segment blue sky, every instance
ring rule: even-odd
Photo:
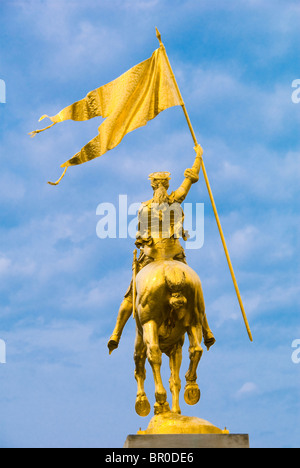
[[[234,433],[249,433],[251,447],[299,447],[299,364],[292,363],[292,341],[300,338],[299,313],[299,141],[300,105],[292,102],[292,81],[299,78],[299,2],[288,0],[193,0],[26,1],[0,0],[0,78],[6,82],[6,104],[0,104],[0,219],[0,338],[6,342],[7,364],[0,364],[0,447],[122,447],[127,435],[147,426],[151,415],[143,420],[134,411],[136,387],[133,362],[134,324],[130,319],[118,350],[108,357],[106,344],[114,326],[118,308],[130,280],[133,239],[99,239],[96,235],[98,203],[107,202],[118,204],[119,194],[127,194],[129,204],[151,198],[148,173],[165,169],[172,173],[171,190],[180,184],[185,168],[191,166],[194,158],[193,143],[180,107],[168,109],[144,127],[127,135],[116,149],[89,163],[70,169],[58,188],[47,185],[47,180],[55,180],[62,174],[59,166],[96,135],[101,118],[86,122],[66,122],[30,139],[27,133],[40,127],[37,121],[42,114],[52,115],[150,56],[158,44],[155,34],[155,25],[161,33],[196,134],[204,150],[205,164],[255,342],[248,340],[203,178],[192,189],[186,201],[205,204],[205,242],[200,250],[187,250],[187,258],[202,280],[209,322],[218,342],[203,355],[197,376],[203,397],[196,407],[187,407],[182,398],[182,413],[201,417]],[[150,402],[154,404],[152,376],[148,365],[146,387]],[[182,379],[187,367],[188,352],[185,346]],[[164,381],[168,385],[168,363],[164,359]]]

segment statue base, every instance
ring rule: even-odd
[[[134,449],[144,449],[142,448],[160,449],[164,448],[169,449],[182,449],[219,448],[249,448],[249,439],[248,434],[151,434],[147,435],[128,435],[123,448]]]
[[[178,414],[169,411],[154,416],[150,421],[147,429],[143,431],[141,430],[137,432],[138,435],[159,434],[230,434],[226,427],[223,431],[206,420],[195,417],[191,417]]]
[[[147,429],[143,431],[139,430],[136,435],[128,435],[123,448],[249,448],[249,438],[247,434],[230,434],[226,427],[223,431],[206,420],[195,417],[190,417],[169,412],[165,412],[154,416],[150,421]]]

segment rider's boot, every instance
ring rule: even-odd
[[[202,326],[203,331],[204,343],[208,350],[216,341],[212,332],[208,324],[208,323],[206,315],[205,313],[204,316]]]
[[[116,324],[112,334],[109,340],[107,345],[109,349],[109,354],[111,354],[113,350],[117,348],[119,344],[122,333],[125,325],[132,313],[132,303],[131,299],[127,298],[125,298],[122,303],[119,310]]]

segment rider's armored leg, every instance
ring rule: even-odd
[[[132,280],[128,289],[124,297],[124,299],[120,307],[115,328],[107,346],[108,346],[110,354],[115,349],[118,347],[122,332],[128,320],[132,313],[133,306],[132,302],[133,290],[133,280]],[[154,262],[152,258],[148,257],[143,253],[141,253],[138,260],[138,266],[137,271],[140,271],[143,267],[152,262]]]
[[[129,295],[128,297],[125,297],[120,307],[115,327],[112,335],[108,343],[109,353],[111,354],[112,351],[118,347],[122,332],[123,332],[124,327],[132,313],[132,299]]]

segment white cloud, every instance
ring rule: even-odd
[[[231,254],[236,257],[240,259],[252,253],[256,246],[257,240],[260,234],[258,229],[252,225],[248,225],[234,232],[230,238],[230,242],[229,246]]]
[[[79,365],[79,358],[82,353],[87,351],[88,347],[92,346],[91,339],[93,332],[91,325],[83,324],[70,320],[66,321],[62,320],[58,321],[53,320],[50,324],[38,323],[33,327],[24,325],[20,328],[16,328],[13,333],[7,335],[7,340],[9,343],[9,352],[12,360],[17,356],[23,359],[36,359],[42,364],[42,354],[45,358],[46,363],[50,352],[54,358],[54,350],[55,352],[55,362],[60,359],[63,360],[68,357],[73,353],[75,358],[70,361],[77,361]]]
[[[119,7],[122,9],[128,9],[130,12],[142,10],[147,10],[155,8],[160,4],[160,0],[141,0],[137,2],[134,0],[122,0],[118,2]]]
[[[5,273],[9,272],[11,265],[11,261],[10,259],[6,257],[1,255],[0,260],[0,275],[7,274]]]
[[[131,272],[128,270],[117,269],[110,273],[105,274],[99,281],[92,280],[84,285],[80,288],[70,285],[68,290],[61,301],[61,306],[63,310],[76,311],[81,309],[86,316],[91,311],[97,311],[97,314],[105,313],[102,319],[109,320],[113,317],[117,317],[118,305],[114,312],[109,317],[106,315],[108,310],[115,305],[116,302],[122,303],[121,302],[130,282],[131,276]],[[113,288],[113,294],[112,291],[112,284]]]
[[[84,96],[93,80],[95,87],[113,78],[147,56],[157,44],[153,26],[165,25],[161,30],[199,141],[203,145],[205,161],[246,310],[255,341],[250,344],[245,336],[241,347],[237,329],[245,329],[202,177],[198,186],[193,186],[188,200],[206,202],[205,246],[200,252],[186,253],[203,280],[209,322],[218,336],[216,345],[203,362],[212,366],[203,374],[203,386],[217,389],[210,407],[213,413],[217,396],[221,401],[218,414],[224,413],[224,393],[235,397],[229,411],[254,416],[258,415],[242,404],[260,391],[267,405],[265,426],[275,427],[273,409],[282,399],[274,394],[280,391],[289,397],[296,365],[292,369],[290,343],[296,337],[294,328],[299,300],[299,288],[293,275],[296,269],[298,222],[296,213],[299,187],[299,151],[296,141],[299,118],[298,107],[291,103],[291,83],[285,81],[288,71],[285,67],[271,79],[266,72],[291,56],[298,30],[298,6],[292,10],[292,2],[237,1],[174,2],[125,2],[74,2],[34,0],[20,3],[8,32],[12,37],[5,64],[10,74],[9,88],[16,87],[8,109],[8,125],[1,143],[7,167],[0,178],[0,193],[4,208],[2,212],[0,270],[3,299],[1,329],[7,329],[8,356],[7,377],[1,387],[1,397],[5,402],[3,420],[8,435],[16,443],[80,443],[110,439],[108,428],[119,417],[114,408],[116,400],[121,404],[119,410],[136,431],[139,422],[134,417],[134,381],[132,358],[134,330],[126,342],[126,331],[119,353],[107,360],[106,337],[98,340],[115,321],[118,306],[131,275],[132,242],[101,242],[96,237],[96,205],[102,201],[117,200],[119,192],[128,194],[128,201],[142,201],[152,196],[147,177],[151,171],[166,169],[172,171],[171,190],[181,183],[184,169],[194,160],[193,143],[180,108],[170,109],[139,131],[126,137],[116,151],[90,164],[70,169],[59,187],[48,187],[46,181],[60,175],[60,165],[97,133],[98,122],[60,125],[31,140],[25,133],[35,129],[37,119],[44,113],[54,114],[64,106]],[[224,37],[231,48],[222,57],[218,48]],[[124,383],[133,390],[120,399],[120,389]],[[100,434],[97,414],[102,414],[105,430]],[[285,416],[289,426],[293,411],[287,408]],[[251,426],[251,420],[247,429],[257,431],[257,421]],[[27,78],[18,87],[20,74]],[[123,439],[119,426],[116,440]],[[103,384],[103,374],[112,377]],[[245,60],[241,55],[242,49],[248,54]],[[133,405],[128,409],[129,394]],[[205,8],[212,15],[205,18]],[[282,440],[278,432],[274,440]]]
[[[294,127],[296,122],[300,121],[299,113],[291,105],[291,83],[283,80],[282,76],[274,76],[273,80],[267,84],[263,82],[256,83],[248,79],[238,63],[233,65],[229,63],[219,64],[214,63],[204,64],[178,63],[176,72],[177,80],[181,84],[187,107],[202,119],[210,108],[213,111],[210,115],[214,115],[216,134],[221,133],[225,128],[246,133],[262,140],[262,133],[264,138],[281,133],[285,130],[287,125]]]
[[[0,258],[0,274],[2,277],[2,281],[8,278],[17,277],[31,276],[35,271],[36,263],[30,259],[10,258],[3,254]]]
[[[258,389],[256,384],[252,382],[247,382],[242,385],[242,386],[236,393],[236,397],[238,398],[242,397],[246,397],[246,396],[255,394],[256,393]]]

